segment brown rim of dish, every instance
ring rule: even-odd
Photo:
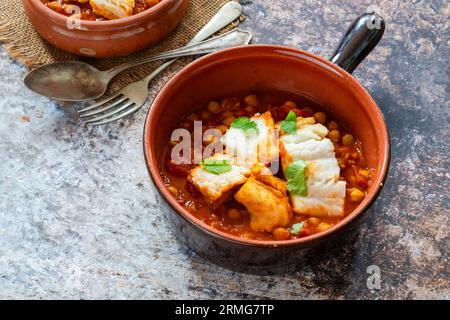
[[[80,20],[81,26],[92,27],[107,27],[109,26],[114,27],[121,26],[124,24],[129,24],[138,20],[154,13],[158,11],[164,11],[164,9],[170,5],[171,0],[163,0],[152,7],[149,8],[142,12],[133,15],[129,17],[111,20],[96,21],[84,20]],[[69,18],[63,14],[57,12],[51,9],[46,6],[39,0],[30,0],[36,2],[37,2],[44,7],[44,10],[48,10],[50,15],[55,19],[62,23],[60,24],[66,23]],[[177,0],[181,3],[183,0]]]
[[[269,248],[286,247],[290,247],[302,244],[304,245],[313,243],[332,235],[356,219],[364,212],[369,209],[378,196],[384,186],[388,174],[390,162],[390,141],[389,134],[384,117],[380,109],[372,97],[362,85],[350,74],[338,66],[326,59],[308,52],[298,49],[288,47],[273,45],[252,45],[252,49],[267,48],[276,51],[289,51],[296,54],[305,55],[320,62],[332,67],[335,71],[353,79],[352,83],[357,87],[376,108],[383,125],[382,131],[386,133],[385,141],[386,147],[383,155],[384,159],[380,169],[380,177],[371,183],[377,183],[375,191],[363,200],[355,210],[354,210],[330,229],[304,237],[291,240],[273,241],[244,239],[216,229],[208,225],[204,222],[196,217],[174,200],[171,194],[164,185],[159,168],[159,164],[156,158],[152,154],[150,145],[147,138],[150,127],[150,121],[153,116],[152,107],[155,103],[158,103],[165,89],[189,73],[205,60],[212,59],[229,52],[249,47],[242,47],[227,49],[202,57],[185,67],[167,82],[158,94],[148,111],[144,125],[143,146],[146,165],[153,183],[158,191],[162,196],[170,207],[180,216],[187,221],[204,232],[214,237],[241,245],[253,247]]]

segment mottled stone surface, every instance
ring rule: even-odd
[[[360,13],[373,9],[382,14],[388,23],[386,33],[378,48],[355,73],[380,105],[387,119],[392,141],[392,164],[387,183],[367,221],[359,230],[359,234],[332,252],[312,260],[305,268],[295,273],[265,277],[235,273],[215,266],[179,246],[162,218],[151,188],[142,153],[142,132],[146,108],[125,121],[99,128],[87,128],[70,112],[65,112],[50,101],[26,90],[21,81],[25,69],[0,53],[0,298],[309,298],[445,298],[450,299],[449,263],[449,123],[449,22],[450,6],[445,0],[417,1],[375,1],[360,0],[344,1],[266,1],[254,0],[246,5],[247,20],[244,25],[255,33],[255,42],[285,44],[329,56],[349,23]],[[370,291],[366,285],[366,268],[375,264],[381,269],[381,290]],[[174,70],[182,67],[180,62],[153,85],[151,99]]]

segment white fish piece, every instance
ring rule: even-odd
[[[335,181],[339,180],[340,174],[340,169],[338,163],[336,159],[331,157],[329,158],[320,159],[313,161],[306,161],[308,164],[306,171],[307,176],[312,176],[313,180],[324,181]]]
[[[251,164],[252,163],[257,162],[258,140],[258,135],[255,131],[250,131],[246,132],[241,129],[230,127],[226,133],[221,139],[222,144],[226,147],[226,153],[238,159],[239,163],[247,163]]]
[[[284,136],[280,139],[283,143],[284,148],[287,154],[286,156],[292,160],[288,162],[290,162],[298,160],[309,161],[317,160],[321,159],[334,158],[334,147],[332,143],[329,139],[315,140],[311,139],[300,143],[285,143]]]
[[[271,232],[278,227],[286,227],[290,224],[292,216],[292,212],[286,192],[286,182],[274,176],[265,175],[251,177],[247,181],[234,196],[236,200],[246,207],[250,215],[250,228],[255,231]]]
[[[266,165],[278,158],[279,153],[277,137],[276,138],[275,126],[273,118],[269,112],[265,112],[264,114],[257,114],[250,119],[255,122],[258,129],[258,133],[253,130],[245,131],[238,128],[230,127],[221,140],[226,149],[226,153],[236,158],[238,163],[250,166],[258,163],[262,163]]]
[[[323,198],[311,197],[291,196],[291,201],[293,208],[294,212],[302,214],[306,214],[319,217],[334,217],[338,218],[343,216],[343,210],[344,200],[337,198]]]
[[[326,217],[342,217],[344,214],[344,208],[346,189],[346,181],[339,181],[340,169],[334,153],[334,147],[331,141],[326,137],[328,133],[328,129],[321,124],[314,124],[314,118],[297,118],[297,129],[296,133],[288,135],[283,135],[280,139],[280,151],[283,170],[285,171],[289,164],[298,160],[302,160],[307,164],[305,173],[308,196],[290,195],[292,206],[295,213]]]
[[[133,14],[133,10],[135,6],[135,0],[90,0],[90,4],[95,14],[100,15],[110,20],[123,18],[131,16]]]
[[[331,199],[337,199],[345,197],[345,185],[346,185],[345,181],[340,181],[332,179],[328,180],[314,179],[316,177],[308,176],[311,177],[307,183],[308,193],[311,197]]]
[[[290,135],[285,135],[282,140],[286,143],[299,143],[304,142],[310,140],[315,140],[319,141],[326,137],[328,133],[328,129],[320,124],[313,124],[309,125],[302,126],[302,129],[298,130],[296,134]]]
[[[201,165],[191,170],[189,174],[188,179],[202,194],[208,202],[215,208],[225,201],[229,199],[236,187],[245,183],[250,175],[251,173],[251,169],[236,164],[234,157],[224,154],[216,154],[210,158],[217,160],[227,160],[231,166],[231,171],[225,172],[220,174],[216,174],[209,172]]]

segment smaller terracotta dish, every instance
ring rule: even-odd
[[[343,236],[343,231],[353,230],[375,200],[382,188],[388,172],[390,157],[390,147],[387,129],[382,113],[374,100],[358,81],[350,74],[375,46],[379,41],[384,31],[384,21],[377,14],[364,14],[350,27],[330,61],[302,50],[272,45],[256,45],[225,50],[203,57],[186,67],[167,83],[155,100],[148,114],[144,134],[144,148],[147,165],[152,179],[163,200],[160,205],[161,210],[172,224],[179,239],[200,255],[215,263],[240,271],[260,273],[288,270],[301,266],[304,261],[317,257],[323,252],[322,244],[335,244],[337,235]],[[241,93],[280,91],[307,98],[320,104],[337,119],[343,122],[362,143],[364,156],[373,173],[366,197],[358,206],[341,221],[328,230],[301,238],[281,241],[266,241],[242,238],[217,230],[194,216],[182,206],[166,187],[161,171],[164,160],[165,143],[170,135],[174,124],[209,101]],[[337,255],[342,254],[335,250]]]
[[[66,51],[77,55],[97,58],[125,56],[149,47],[165,38],[176,27],[183,17],[189,4],[189,0],[163,0],[158,4],[142,12],[129,17],[115,20],[99,21],[76,20],[77,24],[71,19],[46,7],[40,0],[22,0],[23,7],[30,21],[41,36],[57,47]]]

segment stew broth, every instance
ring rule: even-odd
[[[335,153],[340,169],[340,179],[346,181],[346,193],[344,209],[346,215],[340,218],[318,217],[294,213],[291,226],[303,221],[303,226],[298,234],[292,234],[288,228],[278,228],[271,232],[260,232],[251,230],[249,213],[244,206],[236,201],[233,197],[228,201],[213,209],[198,190],[187,179],[190,170],[197,166],[193,164],[185,164],[175,165],[171,159],[171,151],[175,144],[172,140],[167,143],[164,163],[161,167],[161,173],[168,189],[180,204],[184,207],[194,216],[216,229],[245,239],[266,240],[285,240],[303,237],[326,230],[337,224],[355,209],[364,198],[370,183],[371,172],[367,166],[363,155],[361,142],[354,138],[344,125],[322,110],[319,105],[305,98],[282,93],[271,93],[269,94],[245,95],[225,98],[215,102],[210,102],[206,107],[187,116],[175,125],[173,129],[184,128],[193,131],[193,121],[203,121],[203,130],[210,128],[217,128],[223,133],[228,129],[231,122],[238,117],[250,117],[257,113],[263,113],[269,110],[276,122],[284,120],[289,112],[293,111],[300,117],[314,117],[318,123],[322,123],[328,128],[329,132],[327,137],[333,142]],[[284,179],[281,167],[276,176]]]

